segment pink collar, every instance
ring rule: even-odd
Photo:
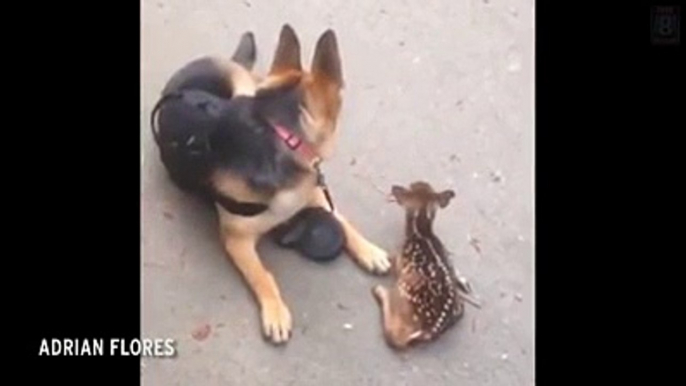
[[[310,144],[303,140],[290,130],[283,126],[276,124],[271,124],[274,130],[281,140],[292,150],[303,156],[308,163],[314,163],[320,159],[318,154]]]

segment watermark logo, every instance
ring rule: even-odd
[[[654,6],[651,10],[651,41],[653,45],[676,45],[680,44],[680,6]]]

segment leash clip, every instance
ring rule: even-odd
[[[326,186],[325,177],[320,167],[321,161],[317,161],[314,165],[314,168],[317,174],[316,179],[317,177],[317,186],[321,187],[323,191],[331,212],[335,212],[335,209],[331,195],[327,185]]]
[[[317,176],[317,185],[323,188],[325,188],[326,187],[325,178],[320,166],[321,163],[322,162],[318,161],[314,164],[314,168],[316,172]]]

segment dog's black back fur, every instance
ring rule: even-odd
[[[203,90],[218,97],[229,99],[232,97],[233,93],[230,82],[223,78],[221,70],[212,58],[204,57],[192,61],[180,69],[169,79],[162,92],[163,96],[169,94],[189,89]]]

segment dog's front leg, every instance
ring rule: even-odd
[[[367,270],[371,272],[380,274],[387,273],[391,266],[388,253],[365,238],[348,219],[336,209],[333,214],[341,225],[346,239],[346,250],[350,256]],[[317,187],[311,206],[316,206],[329,208],[326,198],[322,189]]]
[[[247,283],[260,304],[263,332],[273,343],[283,343],[289,339],[292,327],[292,319],[289,309],[283,301],[278,287],[271,273],[263,266],[256,249],[257,237],[250,235],[234,235],[225,231],[224,236],[225,249]]]

